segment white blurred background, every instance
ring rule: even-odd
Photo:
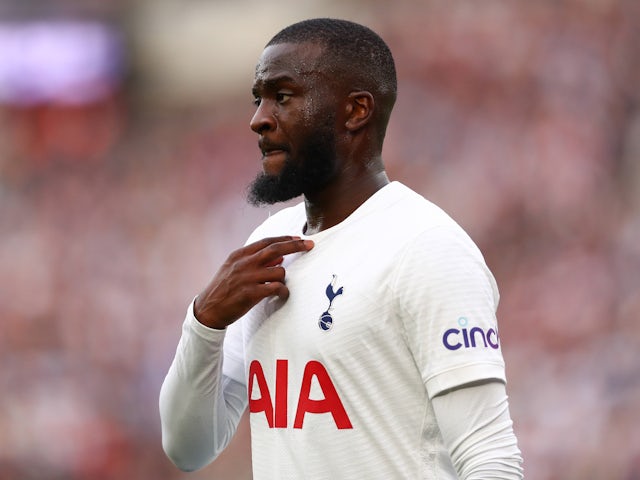
[[[498,316],[513,416],[529,480],[639,480],[640,471],[640,4],[635,0],[448,1],[444,0],[342,1],[166,0],[0,0],[0,480],[250,479],[248,431],[244,422],[231,448],[215,464],[196,474],[180,474],[161,452],[156,396],[174,352],[186,306],[222,261],[269,212],[246,205],[243,192],[260,165],[256,139],[248,127],[253,108],[250,91],[255,63],[265,43],[283,26],[314,16],[340,17],[367,24],[383,36],[394,51],[399,75],[399,98],[383,152],[390,174],[445,208],[478,242],[503,294]]]

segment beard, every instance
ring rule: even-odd
[[[288,155],[283,168],[278,175],[269,175],[261,171],[249,187],[248,196],[248,202],[254,206],[269,205],[290,200],[301,195],[317,192],[327,185],[334,177],[336,170],[336,139],[331,122],[308,139],[299,153],[297,163]]]

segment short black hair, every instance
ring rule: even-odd
[[[298,22],[285,28],[278,33],[265,46],[287,43],[302,43],[309,42],[321,44],[325,47],[325,58],[331,59],[332,63],[342,71],[336,72],[353,78],[359,83],[361,88],[368,90],[386,105],[387,115],[389,114],[397,96],[397,82],[395,64],[392,54],[388,46],[380,36],[369,28],[360,24],[345,20],[328,18],[317,18]]]

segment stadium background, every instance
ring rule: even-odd
[[[244,422],[231,448],[213,466],[192,475],[178,472],[161,453],[157,393],[173,354],[185,308],[227,253],[244,242],[252,227],[269,212],[245,205],[244,188],[259,167],[256,140],[250,129],[252,70],[266,40],[284,25],[313,16],[342,17],[369,24],[389,42],[397,59],[400,93],[384,153],[390,173],[448,210],[478,242],[501,287],[500,324],[513,416],[529,480],[640,480],[640,5],[636,0],[440,1],[222,1],[186,0],[88,1],[2,0],[0,7],[0,480],[250,479],[248,432]]]

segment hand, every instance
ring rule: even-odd
[[[223,329],[238,319],[264,298],[274,295],[285,301],[288,297],[289,291],[285,284],[285,270],[281,265],[285,255],[312,250],[314,243],[310,240],[303,240],[298,237],[284,236],[263,239],[232,252],[206,287],[196,298],[194,304],[194,315],[199,322],[211,328]]]

